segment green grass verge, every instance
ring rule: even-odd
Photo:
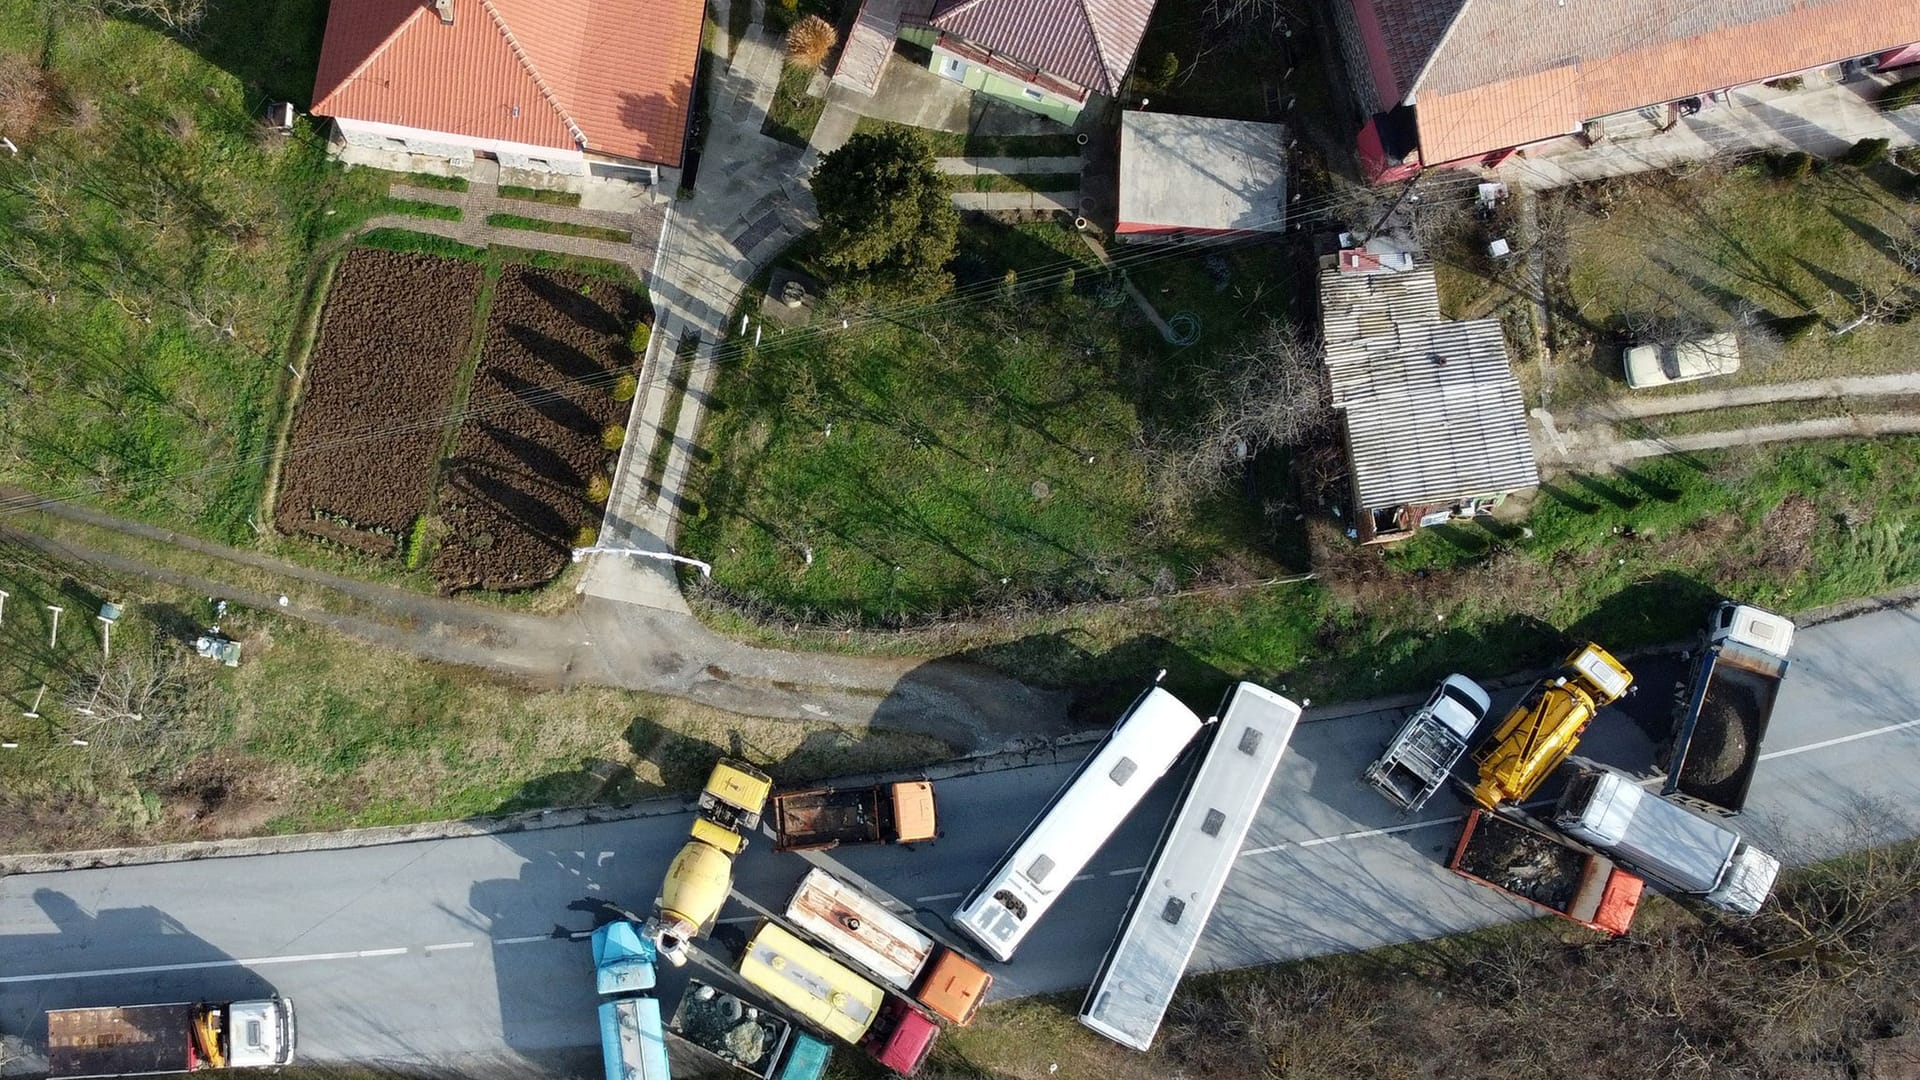
[[[362,233],[354,238],[357,245],[385,250],[423,253],[476,262],[487,262],[489,249],[475,247],[436,235],[391,228],[377,228]]]
[[[405,215],[432,219],[453,221],[462,220],[463,211],[458,207],[429,202],[393,197],[387,197],[381,201],[378,208],[381,213]]]
[[[409,173],[397,179],[397,182],[419,187],[463,193],[469,190],[469,181],[463,177],[421,173]]]
[[[948,178],[950,185],[955,192],[1070,192],[1079,190],[1081,179],[1079,172],[1062,173],[981,174],[972,176],[953,175]]]
[[[500,185],[497,189],[499,197],[547,204],[577,207],[580,203],[580,195],[574,192],[532,188],[515,185]]]
[[[752,720],[649,695],[602,689],[541,691],[465,669],[423,662],[267,612],[232,609],[221,621],[222,631],[242,644],[242,664],[232,670],[187,655],[183,636],[201,632],[214,618],[205,598],[118,576],[94,566],[53,562],[18,547],[0,577],[11,599],[0,632],[0,666],[6,673],[4,732],[22,745],[0,756],[0,808],[11,822],[0,850],[15,852],[402,823],[545,807],[617,802],[697,787],[717,755],[742,750],[786,783],[864,769],[905,767],[936,761],[950,751],[936,740],[818,725]],[[176,656],[179,688],[157,699],[168,720],[156,733],[138,739],[97,732],[89,749],[65,745],[82,720],[69,708],[76,685],[84,697],[100,653],[91,612],[107,597],[127,605],[112,635],[115,660]],[[66,606],[58,647],[49,649],[48,603]],[[21,717],[44,680],[49,686],[37,720]]]
[[[628,231],[568,222],[559,222],[505,213],[497,213],[488,215],[486,222],[492,226],[620,243],[631,242],[632,236]]]
[[[928,140],[938,157],[1076,157],[1081,151],[1076,135],[1070,132],[1063,132],[1034,135],[991,135],[944,131],[925,128],[911,128]],[[863,115],[856,123],[855,133],[876,133],[892,128],[910,126]]]
[[[806,92],[816,70],[783,61],[776,92],[762,126],[763,134],[794,146],[806,147],[826,106],[825,99],[811,96]]]

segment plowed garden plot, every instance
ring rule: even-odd
[[[633,327],[652,315],[644,299],[631,290],[575,273],[508,265],[503,272],[491,309],[469,406],[439,503],[444,536],[430,566],[442,589],[512,590],[540,585],[559,574],[581,532],[600,523],[603,507],[588,497],[588,486],[595,474],[611,475],[616,453],[603,446],[603,430],[626,421],[629,405],[610,394],[618,375],[635,371],[636,359],[627,344]]]
[[[319,537],[375,554],[393,555],[430,497],[444,426],[436,420],[450,411],[457,373],[469,345],[471,315],[484,270],[478,265],[421,254],[355,248],[336,272],[292,428],[275,519],[281,530]]]

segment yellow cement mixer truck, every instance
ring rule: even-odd
[[[1571,753],[1598,710],[1622,697],[1632,684],[1632,675],[1601,646],[1590,642],[1569,656],[1557,671],[1531,688],[1488,738],[1472,753],[1479,772],[1471,794],[1475,802],[1491,811],[1504,803],[1520,803],[1528,800]]]
[[[669,865],[646,930],[661,954],[677,966],[686,963],[688,943],[708,933],[731,890],[733,860],[748,843],[745,834],[757,828],[772,787],[770,778],[751,766],[733,759],[717,762],[698,800],[698,814],[691,827],[689,839]]]

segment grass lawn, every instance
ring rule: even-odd
[[[488,214],[487,224],[499,227],[622,243],[631,242],[631,233],[623,230],[565,222],[559,222],[507,213]]]
[[[762,128],[764,134],[795,146],[806,146],[826,106],[825,99],[808,95],[807,89],[817,70],[783,61],[779,81]]]
[[[5,713],[0,729],[21,748],[0,753],[0,804],[11,823],[0,849],[13,852],[412,822],[543,807],[619,802],[698,787],[713,759],[735,746],[787,783],[872,768],[904,767],[939,760],[949,749],[926,737],[744,718],[675,700],[606,689],[537,691],[466,669],[423,662],[266,612],[229,611],[221,631],[242,644],[242,664],[232,670],[192,656],[181,641],[213,621],[206,601],[85,566],[50,563],[24,548],[0,568],[0,587],[11,593],[0,634]],[[92,747],[67,745],[99,662],[98,625],[91,617],[104,597],[128,605],[111,638],[115,662],[148,656],[155,645],[179,660],[172,684],[146,712],[169,718],[153,732],[115,742],[111,730],[91,731]],[[50,650],[48,603],[65,606],[58,647]],[[43,680],[49,685],[38,720],[22,718]]]
[[[555,205],[577,207],[580,203],[580,195],[574,192],[540,189],[514,185],[501,185],[496,189],[499,197]]]
[[[1138,442],[1144,425],[1165,409],[1193,356],[1176,357],[1130,305],[1103,303],[1097,268],[1073,234],[1057,224],[963,228],[956,293],[929,306],[884,308],[844,333],[815,328],[772,333],[725,364],[702,442],[712,452],[693,489],[703,502],[683,531],[682,547],[714,563],[716,585],[793,613],[874,623],[1033,596],[1061,600],[1137,595],[1189,581],[1247,545],[1256,523],[1235,502],[1183,522],[1154,522]],[[1019,287],[1010,301],[1001,296],[1009,268]],[[1064,293],[1060,274],[1075,267],[1075,291]]]
[[[1078,190],[1081,179],[1079,172],[1061,173],[979,174],[970,176],[950,175],[947,179],[955,192],[1069,192]]]
[[[142,516],[229,539],[250,535],[285,394],[285,351],[312,254],[379,207],[387,178],[365,170],[348,173],[327,163],[316,131],[304,123],[286,138],[263,133],[256,120],[269,97],[306,101],[325,10],[322,0],[290,0],[256,13],[239,4],[217,8],[192,48],[138,23],[89,14],[87,8],[23,0],[0,0],[0,51],[9,61],[43,65],[48,99],[37,118],[8,132],[23,152],[0,161],[0,221],[7,257],[0,269],[0,336],[12,350],[0,391],[0,479],[44,493],[98,501]]]
[[[441,220],[461,220],[464,214],[460,208],[441,204],[395,197],[388,197],[380,201],[378,208],[381,213],[394,213]]]
[[[1081,149],[1073,132],[1063,132],[1033,135],[994,135],[953,132],[922,128],[911,128],[927,139],[938,157],[1078,157]],[[856,123],[855,133],[878,133],[895,127],[911,127],[873,117],[862,116]]]
[[[1920,322],[1864,326],[1839,337],[1830,332],[1852,320],[1857,289],[1897,292],[1908,279],[1889,253],[1889,235],[1900,235],[1917,213],[1903,195],[1911,178],[1887,165],[1863,171],[1839,165],[1798,180],[1777,179],[1757,163],[1684,180],[1658,174],[1563,193],[1570,253],[1563,294],[1556,297],[1556,317],[1586,331],[1586,340],[1564,351],[1555,372],[1555,404],[1626,392],[1620,379],[1618,337],[1637,315],[1675,315],[1706,328],[1735,328],[1749,312],[1742,334],[1743,370],[1713,382],[1715,387],[1916,369],[1920,347]],[[1807,314],[1819,322],[1797,340],[1782,341],[1768,327]],[[1704,384],[1642,393],[1686,393],[1704,388]]]
[[[1098,605],[957,624],[909,634],[812,633],[797,636],[808,647],[964,654],[1040,685],[1085,688],[1126,686],[1157,667],[1170,668],[1169,684],[1201,701],[1218,695],[1229,679],[1248,678],[1325,702],[1424,689],[1451,670],[1488,678],[1553,661],[1579,640],[1592,638],[1617,651],[1683,639],[1695,632],[1713,597],[1725,594],[1791,613],[1920,582],[1920,438],[1889,438],[1871,442],[1829,442],[1647,460],[1613,475],[1560,478],[1544,485],[1525,524],[1441,525],[1389,550],[1354,548],[1337,539],[1323,545],[1321,580],[1125,605]]]

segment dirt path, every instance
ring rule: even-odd
[[[0,541],[38,550],[67,563],[89,564],[307,621],[361,640],[431,660],[476,667],[543,685],[604,685],[666,694],[749,715],[857,726],[870,725],[931,735],[966,753],[1002,749],[1067,731],[1066,695],[1034,690],[980,665],[951,660],[924,661],[790,652],[749,646],[721,637],[690,615],[591,597],[558,616],[535,615],[368,583],[62,502],[29,503],[17,493],[10,496],[11,514],[39,513],[198,553],[235,572],[190,573],[30,532],[0,527]]]
[[[1920,394],[1920,371],[1885,375],[1837,378],[1703,391],[1676,396],[1617,398],[1569,411],[1567,418],[1579,422],[1607,422],[1781,402],[1845,398]]]

